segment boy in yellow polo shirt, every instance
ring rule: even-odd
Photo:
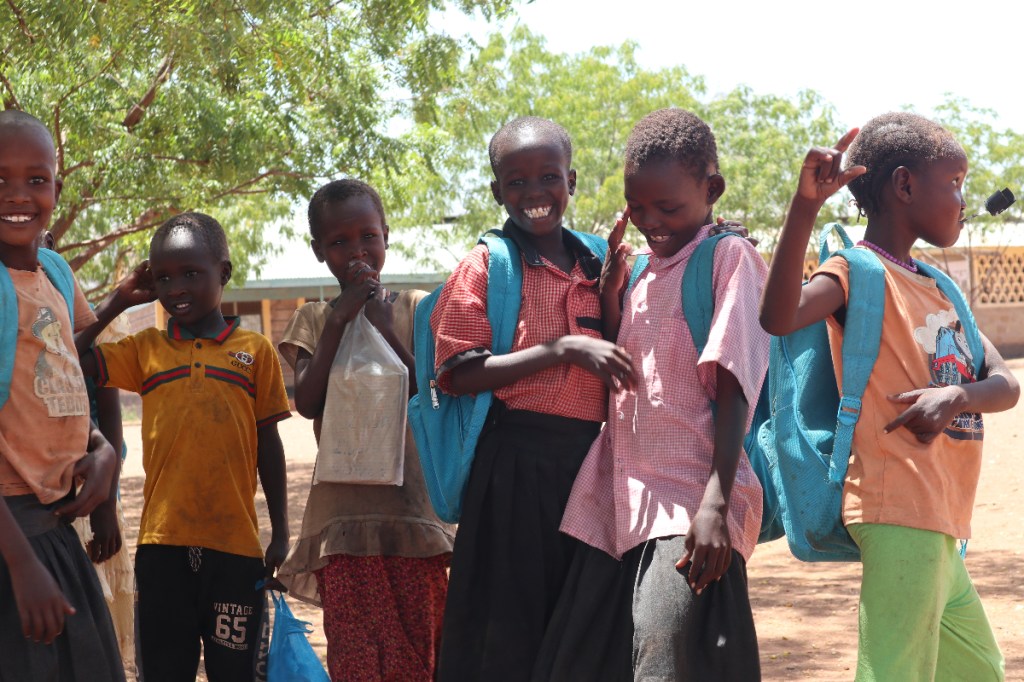
[[[98,322],[76,338],[84,372],[97,378],[98,385],[114,386],[141,394],[143,406],[143,462],[146,478],[136,561],[141,666],[145,680],[195,680],[202,640],[206,670],[211,680],[252,680],[263,599],[255,584],[264,576],[272,576],[286,555],[289,541],[286,512],[285,462],[277,422],[291,415],[277,354],[265,336],[239,328],[239,318],[224,318],[219,305],[232,269],[224,231],[216,220],[201,213],[185,213],[165,222],[152,237],[149,261],[140,265],[96,311]],[[166,330],[151,328],[117,342],[87,350],[97,332],[127,308],[157,298],[171,316]],[[264,554],[259,541],[254,499],[258,472],[264,490],[272,526],[272,541]]]

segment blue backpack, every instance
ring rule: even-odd
[[[699,358],[706,345],[714,314],[713,276],[714,272],[714,252],[719,242],[724,238],[742,236],[730,231],[705,238],[697,247],[687,263],[681,285],[682,309]],[[781,537],[784,533],[780,512],[780,504],[767,459],[757,437],[761,425],[769,419],[768,382],[766,377],[757,402],[753,407],[754,412],[750,430],[746,435],[743,444],[754,471],[763,489],[762,521],[758,542],[767,542]],[[649,256],[642,255],[637,257],[629,282],[630,289],[648,265]],[[711,400],[711,409],[714,417],[717,413],[717,404]]]
[[[478,440],[493,400],[492,391],[454,397],[438,389],[435,368],[435,339],[429,320],[444,287],[443,283],[418,304],[414,316],[414,352],[416,363],[417,393],[409,401],[408,418],[419,453],[426,487],[435,512],[441,520],[450,523],[458,523],[463,498]],[[513,241],[493,229],[478,241],[488,247],[487,315],[492,331],[492,354],[499,355],[510,353],[518,321],[522,288],[522,264],[519,250]],[[603,260],[607,251],[607,242],[598,235],[572,231],[582,243]]]
[[[876,360],[881,337],[886,286],[883,266],[872,252],[856,248],[839,224],[826,225],[820,236],[819,265],[832,256],[844,257],[849,263],[849,298],[846,309],[842,351],[842,376],[843,396],[839,395],[825,321],[772,340],[768,380],[772,417],[762,424],[757,438],[769,463],[781,504],[781,519],[793,555],[804,561],[858,561],[861,554],[843,524],[841,504],[854,430],[860,415],[861,399]],[[958,287],[946,274],[916,260],[920,272],[936,280],[939,290],[954,304],[974,360],[976,377],[983,364],[984,354],[981,339],[969,307]],[[833,231],[840,237],[845,249],[830,254],[828,239]]]
[[[17,294],[7,268],[0,265],[0,409],[7,403],[13,372],[19,322]],[[66,301],[70,320],[74,323],[74,277],[70,267],[59,254],[41,247],[38,251],[38,258],[47,276]]]

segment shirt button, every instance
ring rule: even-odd
[[[654,264],[660,264],[661,260],[659,257],[656,257],[652,259],[652,260]]]
[[[619,420],[623,420],[624,418],[624,414],[622,411],[618,411],[617,413],[617,417]]]
[[[201,363],[197,362],[193,365],[197,368],[199,368],[201,367]]]
[[[202,343],[197,341],[195,345],[196,348],[198,349],[202,348]]]

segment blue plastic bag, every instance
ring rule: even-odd
[[[286,603],[283,594],[276,592],[271,592],[275,607],[275,613],[267,667],[267,682],[330,682],[329,677],[306,636],[311,631],[309,622],[298,620]]]

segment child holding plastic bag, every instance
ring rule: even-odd
[[[278,348],[295,371],[295,404],[301,415],[312,418],[320,449],[300,534],[277,576],[295,598],[323,606],[328,664],[332,680],[380,679],[433,680],[447,586],[446,570],[455,529],[438,520],[430,505],[413,439],[405,431],[404,406],[415,378],[411,348],[414,310],[424,291],[387,292],[378,281],[388,245],[388,230],[379,194],[366,183],[348,179],[328,183],[314,194],[308,209],[312,251],[337,279],[342,293],[332,301],[307,303],[294,313]],[[354,358],[370,351],[367,341],[357,347],[356,338],[382,340],[408,370],[405,387],[396,392],[384,369],[394,364],[378,347],[361,366]],[[396,453],[394,421],[401,421],[397,480],[377,471],[376,484],[367,484],[365,464],[386,464]],[[380,404],[382,392],[389,403]]]

